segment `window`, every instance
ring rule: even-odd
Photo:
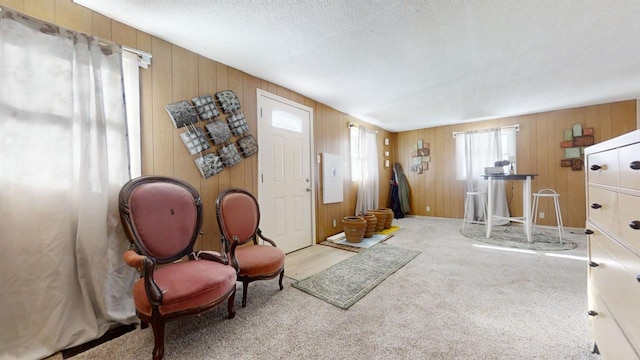
[[[272,126],[275,127],[299,133],[302,133],[302,119],[299,118],[287,112],[281,111],[272,111]]]
[[[519,129],[519,126],[514,126],[504,127],[500,129],[499,144],[492,144],[495,137],[495,133],[492,129],[482,130],[464,133],[463,132],[453,133],[456,140],[456,176],[457,180],[465,180],[467,176],[467,154],[471,153],[473,156],[471,167],[474,169],[473,173],[477,176],[484,173],[484,167],[492,167],[496,161],[503,160],[507,160],[513,163],[513,168],[517,173],[516,140],[516,133]],[[510,167],[505,167],[505,172],[509,171]],[[499,159],[495,154],[499,152]],[[467,147],[470,147],[467,152]]]

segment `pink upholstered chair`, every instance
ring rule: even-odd
[[[162,359],[164,352],[164,330],[166,322],[179,318],[204,313],[227,300],[229,318],[235,317],[234,304],[236,288],[236,271],[228,262],[225,257],[217,256],[213,253],[202,254],[193,252],[193,246],[200,232],[203,218],[202,203],[197,190],[190,185],[177,179],[157,176],[146,176],[134,179],[125,184],[119,194],[120,217],[126,234],[135,249],[125,252],[124,257],[127,264],[140,270],[141,278],[133,285],[133,294],[137,316],[141,319],[143,327],[150,323],[153,330],[155,342],[153,352],[153,359]]]
[[[231,263],[238,271],[238,280],[243,282],[243,293],[242,306],[246,307],[248,284],[253,281],[271,279],[279,275],[279,289],[283,289],[282,283],[284,272],[285,253],[277,248],[275,242],[263,236],[259,227],[260,217],[259,205],[252,194],[244,190],[236,188],[230,188],[221,192],[216,201],[216,207],[217,219],[221,235],[221,240],[226,253],[235,246],[235,253],[230,254]],[[259,244],[258,238],[262,239],[265,244]],[[241,246],[250,243],[250,246]]]

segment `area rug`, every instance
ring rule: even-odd
[[[485,225],[472,225],[465,228],[465,232],[460,232],[463,236],[489,244],[514,248],[544,251],[549,251],[568,250],[576,248],[577,244],[573,241],[564,238],[561,244],[557,230],[549,230],[535,229],[532,233],[532,242],[528,241],[522,227],[518,226],[496,226],[492,228],[491,237],[487,239]]]
[[[292,286],[342,309],[347,309],[363,297],[384,280],[392,274],[415,258],[421,252],[401,248],[385,244],[378,244],[317,274],[293,283]]]
[[[394,232],[401,228],[398,226],[391,226],[390,228],[381,230],[381,231],[374,233],[373,237],[367,238],[363,238],[360,243],[355,243],[349,242],[344,238],[340,240],[336,241],[332,241],[326,240],[319,244],[323,245],[341,249],[355,252],[359,252],[363,250],[371,247],[376,244],[381,243],[387,240],[392,237]]]

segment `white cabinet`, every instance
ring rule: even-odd
[[[589,234],[588,247],[589,256],[588,283],[589,315],[594,343],[604,359],[640,359],[640,130],[638,130],[598,144],[585,149],[586,162],[587,234]]]

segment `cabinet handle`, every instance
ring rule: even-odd
[[[640,281],[640,275],[638,275],[636,279],[639,283]]]
[[[596,171],[601,169],[601,166],[599,165],[592,165],[590,168],[591,170]]]
[[[602,206],[601,205],[597,203],[593,203],[590,207],[593,209],[600,209]]]
[[[630,227],[635,230],[640,230],[640,221],[636,220],[634,220],[629,223],[629,227]]]
[[[588,312],[589,317],[590,316],[596,316],[599,314],[596,311],[590,310]]]
[[[640,161],[634,161],[630,163],[629,167],[634,170],[640,170]]]
[[[590,267],[594,267],[594,268],[599,266],[599,264],[595,262],[591,261],[590,260],[589,265]],[[640,278],[640,275],[639,276]]]
[[[585,229],[584,232],[586,235],[592,235],[594,232],[593,231],[589,229]]]

